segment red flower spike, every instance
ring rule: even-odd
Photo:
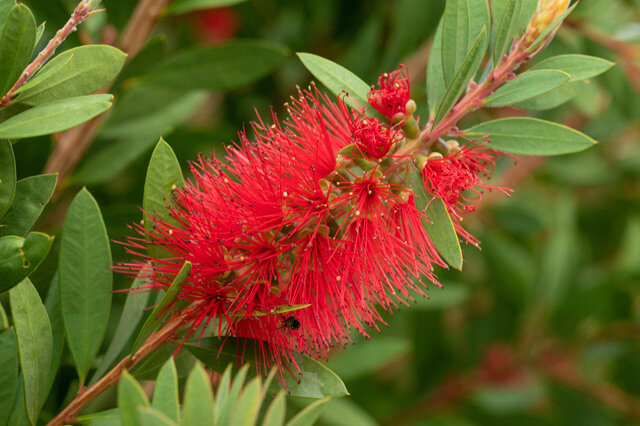
[[[405,113],[406,104],[410,99],[410,88],[408,70],[406,66],[402,64],[399,69],[389,73],[385,73],[380,76],[378,80],[378,85],[379,89],[372,88],[367,96],[369,104],[390,120],[396,113]]]

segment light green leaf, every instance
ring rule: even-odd
[[[167,9],[167,13],[171,15],[177,15],[198,10],[232,6],[241,3],[247,0],[178,0],[171,2]]]
[[[240,396],[235,405],[231,418],[230,425],[233,426],[252,426],[256,423],[262,400],[261,380],[259,376],[252,380],[243,388]]]
[[[165,295],[153,310],[145,322],[137,337],[131,352],[133,354],[155,330],[167,314],[167,308],[176,300],[180,293],[185,282],[188,278],[191,271],[191,263],[186,260],[167,290]]]
[[[228,365],[223,372],[217,387],[214,402],[214,424],[218,425],[220,424],[224,424],[222,420],[227,421],[233,402],[229,402],[232,370],[232,366]],[[243,370],[246,375],[247,365]],[[237,375],[242,375],[242,370],[239,374]],[[239,379],[234,379],[234,384],[237,380]]]
[[[146,74],[139,77],[138,82],[148,84],[171,87],[186,90],[200,89],[221,90],[232,90],[246,86],[267,75],[282,63],[289,55],[289,50],[281,45],[271,42],[262,40],[235,40],[223,45],[211,47],[197,48],[184,51],[164,60]]]
[[[82,189],[76,196],[69,207],[64,224],[59,257],[59,280],[62,311],[65,328],[70,349],[73,356],[80,379],[84,381],[103,340],[109,320],[112,286],[111,253],[106,228],[97,202],[86,189]]]
[[[34,43],[34,47],[37,46],[41,39],[45,29],[46,22],[42,22],[37,28],[35,41]]]
[[[475,74],[480,66],[486,50],[487,42],[487,35],[486,28],[483,28],[476,39],[460,67],[456,72],[447,88],[442,101],[438,108],[435,118],[436,123],[440,121],[449,111],[465,90],[469,82]]]
[[[99,379],[113,366],[115,362],[126,349],[127,345],[131,340],[139,326],[141,320],[144,315],[150,293],[146,290],[136,290],[137,288],[142,287],[148,284],[148,279],[143,275],[152,272],[143,270],[132,282],[130,292],[127,296],[121,316],[114,335],[108,348],[98,367],[93,375],[91,382],[94,383]]]
[[[46,257],[52,245],[53,238],[45,234],[36,232],[31,232],[25,239],[15,236],[6,236],[0,238],[0,275],[3,279],[0,283],[0,293],[10,289],[35,271],[41,263]]]
[[[153,408],[149,407],[138,407],[138,415],[139,421],[142,426],[173,426],[177,424],[161,412]]]
[[[569,81],[571,77],[568,73],[557,70],[541,70],[525,72],[502,86],[486,99],[485,106],[497,107],[504,106],[527,100],[536,96],[544,94],[563,85]]]
[[[118,403],[120,418],[122,425],[131,426],[137,426],[141,424],[138,414],[138,407],[149,407],[149,402],[140,384],[126,371],[124,371],[118,386]]]
[[[524,101],[513,104],[514,107],[519,108],[532,110],[536,111],[552,109],[574,98],[581,93],[589,89],[587,85],[591,84],[588,80],[576,81],[571,80],[565,84],[553,90],[541,95],[529,99]]]
[[[589,137],[578,131],[560,124],[533,118],[505,118],[482,123],[463,132],[465,136],[474,139],[488,134],[491,146],[496,149],[515,154],[538,155],[557,155],[581,151],[593,146],[596,142]]]
[[[8,141],[0,141],[0,233],[4,230],[3,226],[5,221],[3,217],[9,209],[12,203],[15,194],[16,180],[16,175],[15,158],[11,143]]]
[[[475,41],[483,29],[487,30],[490,26],[490,15],[487,0],[447,0],[443,17],[441,54],[442,58],[444,80],[449,86],[454,82],[456,74],[467,60],[468,53],[472,50]],[[483,45],[482,57],[487,45]]]
[[[178,391],[178,381],[176,368],[173,357],[170,357],[160,371],[157,378],[153,396],[152,407],[162,413],[175,422],[180,422],[180,411]]]
[[[532,67],[531,70],[559,70],[568,74],[572,77],[571,81],[574,82],[592,78],[605,72],[612,67],[614,63],[601,58],[586,55],[576,54],[566,54],[552,57],[542,61]]]
[[[57,174],[48,174],[44,175],[38,175],[25,178],[18,181],[16,187],[16,194],[10,209],[0,221],[6,227],[0,227],[0,236],[12,234],[21,236],[27,233],[36,222],[52,195],[57,181]]]
[[[9,292],[9,296],[13,320],[18,343],[20,364],[23,377],[24,389],[24,397],[27,414],[31,424],[35,425],[42,407],[46,399],[49,386],[52,350],[52,332],[46,310],[35,287],[29,280],[25,279]]]
[[[444,79],[442,60],[442,21],[440,21],[434,36],[430,51],[428,60],[426,81],[429,110],[430,117],[435,117],[436,112],[444,97],[447,86]]]
[[[350,398],[342,398],[338,399],[332,399],[328,404],[321,415],[320,419],[322,423],[328,426],[377,426],[378,424],[367,411],[356,403]]]
[[[34,48],[37,30],[35,20],[33,15],[27,6],[23,4],[17,4],[11,10],[8,15],[4,26],[0,35],[0,96],[4,95],[14,84],[18,79],[29,62]]]
[[[172,203],[174,188],[179,188],[184,185],[184,181],[180,165],[171,147],[161,138],[158,143],[152,154],[147,171],[144,187],[143,204],[143,210],[147,215],[151,215],[160,219],[164,222],[175,226],[179,226],[179,222],[171,216],[168,206]],[[148,249],[150,257],[157,259],[169,256],[169,253],[162,249],[151,244]],[[147,240],[151,239],[149,234],[153,233],[153,220],[147,217],[144,221],[145,231],[148,233]]]
[[[0,123],[0,139],[15,139],[38,136],[59,132],[76,126],[95,117],[110,108],[113,97],[107,94],[101,94],[65,99],[37,106],[16,115]]]
[[[325,398],[314,402],[306,407],[292,418],[289,422],[287,422],[286,426],[309,426],[313,425],[320,415],[321,415],[325,408],[325,404],[331,400],[331,398]]]
[[[329,60],[314,54],[298,52],[297,55],[306,68],[335,95],[339,95],[343,91],[347,92],[351,99],[347,98],[346,101],[349,105],[355,108],[364,106],[368,106],[367,95],[371,87],[350,71],[343,67]]]
[[[77,418],[77,422],[83,426],[122,426],[119,410],[116,408],[100,412],[79,416]]]
[[[522,11],[523,1],[521,0],[506,0],[503,14],[497,18],[497,27],[493,50],[493,60],[494,66],[498,64],[504,54],[508,52],[516,34],[518,27],[519,18]]]
[[[123,67],[126,54],[115,47],[104,45],[88,45],[70,49],[56,56],[39,71],[26,85],[21,88],[16,101],[29,105],[40,105],[57,100],[86,95],[90,95],[114,79]]]
[[[201,364],[197,363],[195,367],[190,374],[186,384],[184,399],[184,426],[213,426],[213,394],[208,376]]]
[[[0,364],[2,367],[2,373],[0,376],[0,414],[0,426],[5,426],[15,398],[16,389],[18,384],[18,347],[15,333],[12,327],[0,332]]]
[[[278,305],[272,310],[268,312],[258,311],[253,311],[251,316],[258,317],[277,314],[282,314],[299,310],[304,309],[311,306],[310,304],[301,304],[297,305]],[[237,315],[243,315],[242,313]]]
[[[263,422],[263,426],[283,426],[286,414],[286,400],[284,391],[280,391],[271,403],[268,408],[265,414]]]

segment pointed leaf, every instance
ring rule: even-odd
[[[286,404],[285,393],[284,391],[280,391],[273,401],[272,401],[267,410],[263,422],[263,426],[283,426],[286,414]]]
[[[589,137],[578,131],[560,124],[533,118],[505,118],[482,123],[464,131],[464,136],[474,139],[488,134],[491,146],[496,149],[516,154],[537,155],[557,155],[581,151],[593,146],[596,142]]]
[[[230,425],[233,426],[252,426],[256,424],[262,401],[261,379],[257,377],[252,380],[244,387],[232,413]]]
[[[18,384],[18,347],[15,333],[12,327],[0,332],[0,364],[2,367],[2,373],[0,376],[0,426],[5,426],[15,398],[16,389]]]
[[[28,417],[32,425],[36,423],[41,409],[47,397],[51,371],[52,339],[52,332],[46,310],[37,291],[29,279],[27,278],[9,292],[9,296],[13,320],[18,343],[20,364],[23,377],[25,406]]]
[[[502,86],[485,100],[485,106],[497,107],[509,105],[529,99],[546,93],[563,85],[569,81],[571,77],[568,73],[556,70],[540,70],[526,72]]]
[[[4,95],[14,84],[18,79],[25,68],[28,64],[34,48],[37,28],[34,17],[28,7],[23,4],[17,4],[11,10],[8,15],[0,36],[0,96]]]
[[[15,139],[45,135],[62,131],[76,126],[95,117],[110,108],[113,97],[107,94],[99,94],[65,99],[48,103],[31,108],[8,119],[0,124],[0,139]]]
[[[559,70],[568,74],[572,77],[571,81],[574,82],[592,78],[605,72],[612,67],[614,63],[601,58],[586,55],[574,54],[566,54],[552,57],[542,61],[532,67],[531,70]]]
[[[156,409],[149,407],[138,407],[138,416],[141,426],[173,426],[178,425],[169,418],[164,414]]]
[[[59,280],[62,311],[66,334],[70,349],[80,378],[83,382],[99,349],[107,328],[110,313],[112,284],[111,253],[106,228],[97,202],[85,188],[76,195],[70,206],[64,223],[59,258]]]
[[[184,400],[184,426],[213,426],[213,394],[208,376],[202,365],[198,363],[189,376],[186,384]]]
[[[440,21],[434,36],[429,55],[426,80],[427,88],[427,93],[429,108],[429,113],[430,117],[435,117],[436,112],[444,97],[447,86],[444,79],[442,60],[442,21]]]
[[[522,11],[523,4],[523,0],[507,0],[507,4],[505,5],[503,14],[498,19],[493,51],[493,60],[494,66],[499,63],[505,53],[508,53],[515,36],[518,28],[519,18]]]
[[[180,416],[180,411],[178,391],[178,382],[177,373],[173,357],[170,357],[160,371],[157,378],[153,396],[152,407],[165,415],[174,422],[179,422]]]
[[[16,180],[16,174],[15,159],[11,143],[8,141],[0,141],[0,233],[4,231],[5,220],[3,217],[9,209],[12,203],[15,194]]]
[[[223,424],[220,420],[224,411],[225,407],[232,405],[227,403],[229,397],[230,391],[232,370],[232,366],[228,365],[225,369],[218,383],[214,400],[214,425]]]
[[[25,239],[15,236],[7,236],[0,238],[0,277],[2,277],[2,281],[0,281],[0,293],[8,290],[30,275],[41,263],[46,257],[52,244],[54,238],[42,233],[32,232]]]
[[[331,400],[331,398],[325,398],[314,402],[305,408],[297,414],[288,422],[287,422],[286,426],[309,426],[313,425],[320,415],[321,415],[325,408],[325,404]]]
[[[118,386],[118,406],[122,425],[133,426],[137,426],[141,424],[138,414],[138,407],[148,407],[149,403],[145,393],[139,383],[126,371],[124,371]]]
[[[57,174],[47,174],[32,176],[19,180],[16,185],[16,192],[14,200],[9,210],[6,214],[0,221],[6,227],[0,227],[0,236],[12,234],[21,236],[27,233],[36,222],[40,216],[44,208],[49,201],[55,188],[57,180]]]
[[[49,382],[48,391],[52,386],[61,361],[62,355],[65,345],[65,334],[60,301],[59,283],[57,271],[51,282],[45,302],[45,307],[50,321],[52,332],[52,349],[51,374]]]

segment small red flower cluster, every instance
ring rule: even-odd
[[[166,288],[186,259],[194,266],[179,299],[199,304],[187,320],[192,323],[191,332],[208,324],[218,335],[254,338],[259,369],[292,361],[292,350],[323,357],[332,345],[349,343],[352,328],[367,336],[365,326],[375,327],[383,320],[378,308],[390,311],[424,293],[423,277],[439,286],[432,266],[445,267],[423,225],[424,214],[416,208],[410,185],[405,184],[410,162],[401,162],[389,151],[405,137],[390,119],[403,111],[409,99],[408,79],[405,67],[379,79],[380,89],[370,91],[369,102],[389,120],[388,124],[367,115],[363,108],[349,110],[342,95],[335,104],[312,85],[287,106],[288,118],[280,123],[274,114],[271,126],[260,119],[252,124],[253,140],[242,132],[239,143],[226,149],[226,161],[202,157],[190,167],[194,177],[184,188],[176,190],[171,212],[175,225],[149,214],[146,220],[154,221],[153,232],[146,233],[141,225],[137,229],[142,236],[128,241],[129,250],[143,256],[141,261],[120,266],[124,270],[138,274],[150,260],[154,271],[150,278],[152,288]],[[455,156],[428,163],[422,174],[432,195],[443,198],[452,210],[461,214],[474,209],[466,205],[463,191],[489,187],[481,182],[497,153],[483,147],[462,148]],[[144,251],[150,243],[171,253],[169,258],[150,258]],[[285,313],[293,305],[306,307]]]

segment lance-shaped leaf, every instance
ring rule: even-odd
[[[184,426],[213,426],[213,394],[208,376],[202,365],[198,363],[189,376],[185,389],[184,404]]]
[[[56,56],[41,69],[27,84],[20,89],[16,101],[29,105],[39,105],[56,100],[92,94],[115,78],[124,65],[126,54],[118,49],[108,45],[88,45],[70,49]]]
[[[331,398],[325,398],[314,402],[306,407],[298,413],[288,422],[287,422],[286,426],[304,426],[313,425],[318,418],[322,413],[326,407],[325,404],[331,400]]]
[[[568,73],[557,70],[541,70],[526,72],[502,86],[485,100],[485,106],[498,107],[514,104],[548,92],[561,86],[570,81],[571,77]]]
[[[243,2],[247,0],[183,0],[170,3],[167,9],[167,14],[176,15],[199,10],[206,9],[224,7],[232,6]]]
[[[284,391],[280,391],[273,401],[272,401],[267,410],[264,417],[263,422],[263,426],[283,426],[286,414],[286,400]]]
[[[533,118],[517,117],[519,118],[505,118],[482,123],[463,132],[466,138],[474,139],[488,134],[491,146],[496,149],[515,154],[538,155],[558,155],[582,151],[594,145],[595,141],[581,132],[560,124]]]
[[[613,66],[613,62],[600,58],[586,55],[576,54],[566,54],[552,57],[542,61],[532,67],[531,71],[542,70],[559,70],[569,74],[572,82],[580,81],[594,77],[605,72]]]
[[[56,373],[59,368],[65,344],[65,334],[60,301],[59,283],[57,271],[53,278],[45,300],[45,307],[50,321],[52,332],[52,354],[51,369],[52,373],[50,377],[48,389],[50,390],[55,379]]]
[[[12,204],[9,210],[6,214],[0,221],[5,226],[0,228],[0,236],[9,235],[22,235],[26,234],[36,222],[52,195],[57,181],[57,174],[48,174],[32,176],[19,180],[16,185],[16,193]]]
[[[320,363],[310,358],[296,354],[295,359],[301,371],[300,375],[294,375],[288,372],[283,373],[286,388],[291,396],[317,399],[327,397],[340,397],[348,394],[346,387],[340,378],[332,371]],[[207,367],[219,372],[223,372],[229,364],[237,366],[238,358],[237,347],[244,347],[244,359],[251,364],[251,369],[253,376],[257,374],[255,367],[252,363],[255,359],[254,343],[249,338],[245,345],[245,340],[230,337],[225,339],[209,338],[204,338],[199,342],[187,342],[183,346],[204,363]],[[295,366],[290,366],[291,371],[297,371]],[[281,386],[278,381],[271,386]]]
[[[118,386],[118,403],[120,418],[122,425],[133,426],[137,426],[142,425],[138,416],[138,407],[149,407],[149,402],[140,384],[126,371],[123,374]]]
[[[103,94],[64,99],[44,104],[27,110],[0,123],[0,139],[15,139],[45,135],[62,131],[78,125],[95,117],[110,108],[113,99],[113,95]]]
[[[436,112],[444,97],[447,86],[444,79],[442,64],[442,20],[436,30],[430,51],[428,60],[426,81],[429,110],[430,117],[435,117]]]
[[[277,306],[272,310],[268,312],[260,311],[254,311],[251,316],[257,317],[270,315],[281,314],[295,311],[306,308],[312,306],[309,304],[300,304],[298,305],[281,305]],[[243,314],[238,314],[239,316],[243,316]]]
[[[83,382],[98,351],[106,331],[110,315],[112,283],[111,256],[108,236],[98,204],[88,190],[82,189],[76,196],[70,205],[64,224],[60,250],[59,267],[59,281],[62,313],[68,342],[80,378]]]
[[[7,212],[12,204],[15,193],[16,181],[16,175],[15,158],[11,143],[8,141],[0,141],[0,232],[4,231],[5,220],[3,217]]]
[[[446,262],[456,269],[461,270],[463,261],[461,247],[452,220],[442,199],[430,196],[425,189],[420,170],[415,169],[412,175],[412,186],[414,193],[415,204],[417,209],[424,212],[426,208],[426,214],[432,223],[423,222],[425,228],[435,247]]]
[[[180,418],[180,413],[178,381],[176,368],[173,357],[170,357],[158,374],[154,391],[152,403],[152,407],[162,413],[175,422],[179,422]]]
[[[12,327],[0,332],[0,366],[2,366],[2,373],[0,376],[0,414],[0,426],[5,426],[14,401],[18,380],[18,347],[15,332]]]
[[[185,282],[188,278],[191,271],[191,263],[186,260],[163,297],[153,310],[145,322],[140,332],[137,337],[131,352],[133,354],[155,330],[162,321],[162,320],[168,313],[168,309],[177,299],[182,289]]]
[[[47,312],[37,291],[29,279],[25,279],[9,292],[9,296],[13,320],[18,343],[19,355],[24,387],[24,398],[27,415],[32,425],[36,424],[40,411],[46,399],[49,387],[52,347],[52,332]]]
[[[14,236],[7,236],[0,238],[0,277],[2,277],[0,284],[0,293],[8,290],[30,275],[41,263],[47,255],[51,247],[54,238],[43,233],[33,232],[25,238]]]
[[[255,377],[243,388],[240,396],[235,405],[231,418],[230,425],[252,425],[256,423],[260,408],[262,398],[261,385],[261,381],[260,377]]]
[[[34,48],[37,28],[34,17],[28,7],[23,4],[16,4],[10,11],[0,34],[0,96],[5,94],[13,85],[17,81],[30,59]]]
[[[182,187],[184,183],[182,172],[178,161],[171,147],[161,138],[153,151],[147,171],[144,188],[143,203],[143,209],[147,215],[157,217],[163,221],[178,227],[179,222],[170,215],[169,207],[172,201],[174,188]],[[153,245],[148,246],[149,255],[153,258],[161,258],[169,256],[169,252]],[[153,231],[153,221],[149,218],[145,218],[144,223],[145,230],[150,235]],[[146,239],[151,239],[148,234]]]
[[[518,27],[519,18],[522,11],[523,0],[507,0],[502,16],[496,18],[497,24],[497,28],[494,40],[493,53],[493,60],[494,66],[498,64],[503,55],[508,52],[508,50],[512,43]]]

